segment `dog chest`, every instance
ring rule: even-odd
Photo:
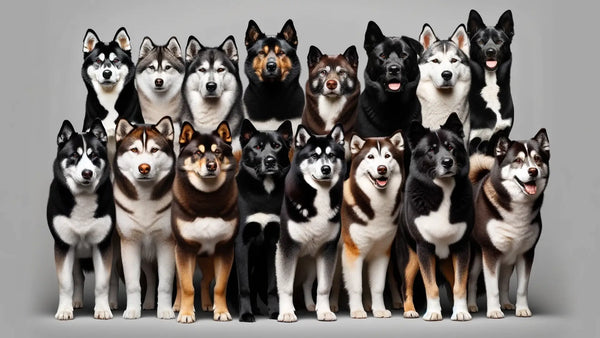
[[[197,254],[213,254],[216,246],[218,243],[229,240],[232,238],[237,226],[237,219],[225,220],[221,218],[205,217],[199,217],[190,222],[179,219],[176,220],[176,224],[180,234],[187,241],[197,243],[201,245],[200,250]]]
[[[276,214],[262,213],[258,212],[260,213],[255,213],[247,216],[247,217],[245,221],[246,224],[253,223],[258,223],[263,231],[267,224],[272,223],[280,223],[280,215]]]
[[[485,70],[485,85],[481,90],[480,94],[486,103],[486,107],[492,110],[496,116],[496,123],[492,132],[496,132],[500,130],[506,129],[512,125],[512,118],[503,119],[500,112],[501,110],[501,103],[499,97],[500,88],[497,83],[497,77],[496,72]]]
[[[58,215],[53,218],[53,227],[60,238],[66,243],[84,250],[89,248],[89,246],[98,244],[105,239],[110,232],[112,227],[112,221],[109,215],[97,218],[93,217],[97,208],[97,195],[93,194],[75,196],[75,204],[70,215]]]
[[[532,223],[503,221],[492,219],[487,224],[487,232],[491,242],[495,248],[502,252],[502,259],[505,264],[514,264],[517,257],[531,249],[535,244],[540,234],[540,228],[538,223]]]
[[[319,115],[325,124],[324,130],[331,130],[337,122],[340,115],[348,99],[344,96],[334,98],[330,98],[324,95],[320,95],[318,99],[318,103]]]

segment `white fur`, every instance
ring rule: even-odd
[[[275,184],[272,178],[270,177],[265,177],[263,180],[263,185],[265,190],[269,195],[275,188]]]
[[[482,140],[489,140],[494,133],[512,126],[512,118],[502,119],[500,112],[501,104],[498,96],[500,88],[497,84],[497,79],[496,72],[494,71],[485,70],[485,81],[486,85],[481,89],[481,95],[487,105],[486,107],[492,110],[496,115],[496,124],[493,129],[475,129],[471,131],[470,140],[478,137]]]
[[[210,255],[214,254],[215,246],[219,243],[231,239],[236,229],[236,220],[227,221],[221,218],[205,217],[199,217],[194,220],[195,221],[189,222],[178,219],[175,221],[182,237],[189,241],[201,243],[202,245],[198,254],[205,254]]]
[[[280,221],[280,215],[278,214],[256,213],[249,215],[246,219],[246,224],[251,223],[256,223],[260,224],[263,231],[267,224],[275,222],[275,223],[279,223]]]
[[[178,118],[181,110],[182,101],[181,90],[184,74],[177,72],[176,68],[164,69],[169,63],[165,58],[160,68],[156,59],[152,64],[155,68],[155,71],[147,67],[143,72],[136,74],[135,81],[136,88],[139,94],[140,104],[145,123],[157,123],[163,116],[169,116],[174,120]],[[163,86],[159,89],[155,87],[155,80],[159,78],[164,81]]]
[[[328,97],[321,94],[318,99],[318,105],[319,115],[325,123],[325,130],[331,130],[338,121],[339,116],[342,111],[347,100],[348,99],[344,96]]]

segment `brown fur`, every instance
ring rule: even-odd
[[[276,61],[277,65],[281,70],[281,74],[278,81],[284,81],[293,67],[292,61],[288,56],[284,54],[280,54],[281,51],[279,46],[274,46],[272,50],[269,46],[265,45],[262,51],[265,54],[258,54],[253,60],[252,65],[255,73],[261,82],[263,80],[262,73],[265,68],[266,70],[266,64],[269,57],[276,57]]]

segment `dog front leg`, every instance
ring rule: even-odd
[[[335,314],[331,311],[329,299],[335,266],[337,259],[337,241],[327,243],[325,248],[316,256],[317,286],[317,298],[316,305],[317,319],[321,321],[334,321],[337,319]]]
[[[497,319],[504,318],[504,314],[501,310],[499,299],[499,287],[498,282],[500,271],[500,263],[497,255],[486,249],[482,250],[483,269],[486,288],[487,308],[487,318]]]
[[[172,239],[167,239],[157,244],[157,256],[158,278],[157,301],[157,317],[160,319],[171,319],[175,317],[171,304],[172,304],[172,291],[175,272],[175,260],[174,243]]]
[[[281,239],[277,245],[275,261],[277,285],[279,300],[279,314],[277,320],[281,322],[296,322],[297,318],[293,304],[293,290],[295,273],[298,259],[299,250],[296,246],[292,245],[284,250],[281,248]]]
[[[423,319],[427,321],[435,321],[442,320],[441,308],[439,294],[439,289],[436,282],[436,258],[428,244],[417,244],[417,256],[418,256],[421,274],[425,285],[427,300],[427,309]]]
[[[178,323],[193,323],[195,320],[194,297],[194,292],[193,279],[196,263],[196,253],[187,251],[177,245],[175,247],[175,253],[177,274],[179,282],[180,306],[179,313],[177,319]]]
[[[459,321],[468,321],[472,318],[468,310],[467,303],[467,293],[468,273],[470,253],[470,248],[468,243],[466,243],[452,255],[452,264],[454,272],[453,299],[454,304],[451,319]]]
[[[70,247],[66,251],[61,249],[55,244],[55,261],[59,290],[59,303],[55,318],[59,320],[68,320],[73,319],[73,294],[74,288],[73,273],[73,269],[75,257],[75,251],[74,247]]]
[[[534,255],[534,248],[527,252],[523,255],[517,258],[517,294],[516,311],[515,313],[517,317],[531,317],[533,312],[529,309],[527,296],[528,294],[528,286]]]
[[[95,277],[95,296],[94,319],[109,319],[113,318],[109,303],[109,292],[113,253],[111,245],[107,248],[101,249],[97,246],[93,246],[92,253]]]
[[[139,242],[122,239],[121,242],[121,252],[127,297],[127,304],[126,309],[123,314],[123,318],[128,319],[136,319],[141,317],[141,288],[140,284],[141,264],[141,243]]]

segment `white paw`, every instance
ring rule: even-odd
[[[376,318],[390,318],[392,314],[391,311],[387,310],[388,309],[384,309],[382,310],[373,310],[373,316]]]
[[[516,308],[516,313],[515,313],[517,317],[531,317],[532,315],[532,313],[530,309],[528,308],[518,308],[517,310]]]
[[[429,321],[438,321],[442,320],[442,316],[441,312],[435,311],[430,311],[432,312],[427,311],[423,317],[424,320]]]
[[[177,318],[177,322],[186,324],[195,322],[195,314],[196,313],[192,312],[189,314],[183,314],[183,312],[180,312]]]
[[[313,302],[312,304],[306,304],[306,310],[310,312],[312,312],[316,311],[316,306]]]
[[[367,318],[367,312],[361,309],[362,310],[355,310],[350,313],[351,318],[359,319],[363,319]]]
[[[214,320],[217,321],[231,321],[232,319],[232,317],[229,312],[216,312],[215,310],[213,317]]]
[[[175,318],[175,315],[173,309],[169,307],[161,307],[159,306],[157,310],[157,318],[162,319],[171,319]]]
[[[410,311],[405,311],[403,315],[405,317],[403,318],[408,318],[410,319],[415,318],[419,318],[419,313],[413,310],[408,310]]]
[[[74,309],[65,307],[65,308],[59,308],[55,315],[55,318],[59,320],[69,320],[73,319],[73,310]]]
[[[487,317],[491,319],[499,319],[504,318],[504,313],[500,310],[488,310],[487,313]]]
[[[105,320],[112,319],[113,317],[113,315],[109,307],[100,307],[96,306],[94,310],[94,318],[97,319]]]
[[[506,303],[501,306],[502,311],[503,310],[515,310],[515,305],[511,303]]]
[[[124,311],[123,316],[123,318],[126,319],[137,319],[141,317],[141,311],[140,307],[130,308],[129,307]]]
[[[280,313],[277,319],[280,322],[295,322],[297,321],[297,317],[294,312],[290,312],[286,313]]]
[[[479,310],[477,305],[468,305],[468,311],[472,313],[477,313]]]
[[[454,313],[453,313],[451,317],[451,320],[458,321],[468,321],[472,319],[472,316],[468,313],[470,312],[463,311],[459,311]]]
[[[334,313],[330,311],[326,311],[320,312],[317,311],[317,319],[320,321],[334,321],[337,319],[335,314]]]

